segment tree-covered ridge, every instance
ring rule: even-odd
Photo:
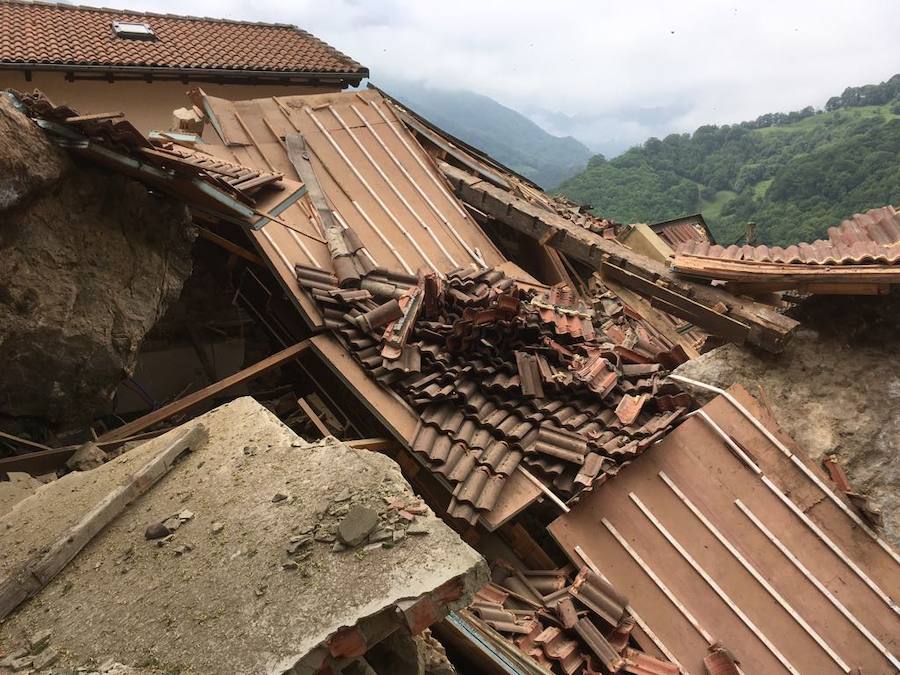
[[[654,138],[610,161],[595,155],[584,172],[562,183],[558,191],[573,199],[591,205],[596,214],[622,222],[656,222],[701,210],[720,243],[732,243],[745,232],[748,221],[757,222],[759,239],[767,244],[781,245],[823,237],[828,227],[857,212],[891,203],[900,205],[900,74],[885,83],[846,89],[842,96],[829,99],[824,112],[808,108],[801,111],[764,115],[751,122],[732,125],[699,127],[693,134],[673,134],[661,140]]]

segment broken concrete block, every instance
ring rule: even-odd
[[[204,127],[204,120],[194,107],[188,108],[183,107],[173,111],[171,130],[192,133],[202,135]]]
[[[362,543],[378,524],[379,520],[378,515],[374,510],[364,507],[357,506],[352,508],[342,520],[338,528],[338,535],[343,542],[350,546],[356,546]]]
[[[88,442],[79,447],[73,455],[66,461],[66,467],[72,470],[85,471],[93,469],[105,463],[108,459],[107,453],[94,443]]]

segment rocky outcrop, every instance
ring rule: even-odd
[[[724,388],[739,383],[769,406],[780,426],[817,461],[835,454],[845,469],[855,491],[867,494],[882,513],[886,538],[900,546],[900,361],[897,356],[900,345],[900,295],[866,298],[814,297],[798,309],[797,316],[805,327],[778,356],[733,345],[721,347],[679,367],[675,373]],[[705,402],[710,394],[697,390],[691,392]]]
[[[134,369],[137,350],[145,334],[178,296],[191,270],[191,245],[195,235],[185,206],[150,192],[141,184],[94,167],[77,165],[48,142],[40,130],[0,95],[0,361],[5,365],[0,384],[0,415],[9,427],[12,417],[50,425],[80,425],[107,408],[117,384]]]

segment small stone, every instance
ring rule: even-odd
[[[295,570],[299,569],[299,564],[294,561],[290,561],[282,563],[282,570]]]
[[[381,549],[383,547],[381,542],[377,543],[374,543],[368,544],[362,548],[364,552],[369,552],[377,549]]]
[[[401,510],[398,512],[399,516],[405,520],[412,522],[416,517],[411,513],[405,510]]]
[[[243,454],[247,456],[252,456],[256,454],[256,450],[255,446],[249,446],[249,445],[243,447]]]
[[[394,543],[398,543],[406,537],[406,531],[402,530],[394,530],[392,536],[392,540]]]
[[[271,501],[274,503],[277,503],[285,500],[289,497],[285,494],[281,493],[277,493],[272,497]]]
[[[211,531],[213,534],[217,534],[223,531],[224,527],[224,523],[219,521],[215,521],[211,527]]]
[[[298,440],[291,442],[291,447],[296,448],[306,447],[305,446],[306,444],[302,441]]]
[[[380,528],[375,530],[369,535],[368,540],[370,543],[383,542],[392,539],[393,531],[389,529]]]
[[[34,659],[30,656],[25,656],[11,661],[10,666],[14,672],[18,672],[30,669],[32,667]]]
[[[340,505],[336,504],[329,507],[328,514],[337,517],[343,517],[349,512],[350,508],[347,504]]]
[[[166,545],[171,542],[174,538],[174,534],[170,534],[158,540],[157,539],[156,544],[158,547],[162,547]]]
[[[323,531],[317,533],[314,538],[316,541],[324,543],[331,543],[335,541],[337,537],[327,532]]]
[[[42,670],[47,668],[55,662],[59,656],[59,652],[56,650],[48,647],[33,659],[32,667],[37,670]]]
[[[194,513],[189,510],[183,510],[177,516],[180,520],[185,521],[190,520],[194,518]]]
[[[175,556],[179,556],[183,555],[191,550],[191,547],[186,545],[180,545],[173,549]]]
[[[161,523],[171,532],[173,532],[180,528],[182,521],[176,516],[174,516],[169,518]]]
[[[375,528],[379,522],[378,514],[374,510],[364,507],[357,506],[352,508],[349,512],[342,520],[338,527],[338,535],[343,542],[350,546],[356,546],[362,543],[366,538]]]
[[[46,647],[49,643],[51,635],[50,629],[46,629],[29,636],[28,642],[31,653],[37,653]]]
[[[301,534],[299,535],[295,535],[290,538],[290,543],[300,543],[302,546],[308,543],[312,540],[312,536],[308,534]]]
[[[350,500],[351,496],[349,489],[345,488],[336,496],[335,496],[333,501],[338,502],[344,502]]]
[[[428,535],[430,531],[428,527],[424,523],[420,522],[413,522],[406,530],[407,534],[412,535]]]
[[[12,667],[12,663],[17,660],[28,655],[28,650],[21,648],[10,653],[4,658],[0,660],[0,668],[8,668]]]
[[[167,536],[171,534],[171,531],[162,523],[154,523],[146,528],[144,535],[147,540],[159,539]]]
[[[340,541],[335,541],[332,547],[331,552],[337,553],[345,551],[348,547]]]
[[[267,587],[266,585],[261,585],[255,589],[255,596],[260,597],[264,595],[266,591]]]

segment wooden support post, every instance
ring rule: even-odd
[[[35,595],[73,559],[95,535],[111,522],[135,499],[146,492],[164,475],[169,471],[179,457],[186,451],[197,447],[207,440],[207,432],[201,424],[181,433],[163,450],[97,504],[43,552],[38,554],[18,568],[10,571],[0,583],[0,620],[4,619],[23,601]]]
[[[219,381],[122,426],[105,433],[96,440],[103,442],[119,439],[136,434],[153,425],[177,414],[185,412],[209,398],[247,381],[298,356],[309,348],[310,344],[308,340],[304,340]]]
[[[298,404],[301,409],[321,434],[325,437],[332,435],[332,433],[304,398],[300,397],[298,400]]]

